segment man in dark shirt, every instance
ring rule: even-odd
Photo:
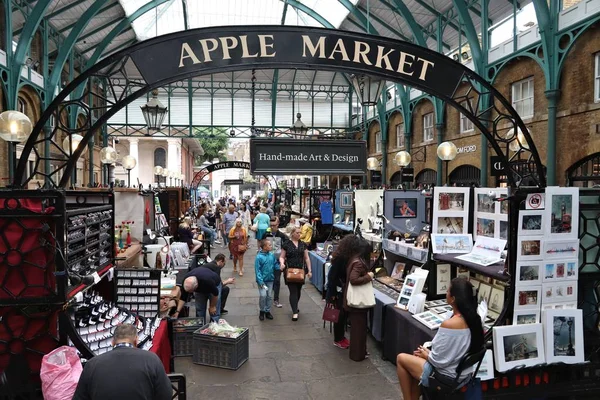
[[[210,298],[209,313],[213,322],[218,322],[220,315],[220,294],[222,287],[220,276],[209,268],[195,268],[186,275],[183,284],[184,290],[189,293],[195,292],[196,301],[196,317],[203,318],[206,322],[206,310],[208,301]]]
[[[272,250],[275,256],[277,265],[279,268],[279,258],[281,251],[282,246],[284,242],[288,240],[288,237],[278,229],[279,225],[279,219],[274,217],[270,219],[270,227],[266,234],[266,238],[273,241],[272,246]],[[278,267],[274,273],[274,278],[275,278],[273,286],[274,296],[273,298],[274,300],[273,304],[278,308],[282,308],[282,305],[279,301],[280,286],[281,276],[281,271]]]
[[[73,400],[121,400],[171,400],[173,391],[170,381],[159,358],[156,354],[137,348],[137,332],[135,326],[127,324],[123,324],[116,327],[113,339],[113,350],[94,357],[87,362],[79,381]]]
[[[224,281],[221,280],[222,288],[220,294],[220,315],[227,314],[228,312],[225,308],[230,289],[227,285],[235,283],[235,278],[229,278]],[[217,254],[212,261],[204,264],[199,267],[208,268],[219,275],[220,278],[222,268],[226,265],[226,258],[224,254]]]

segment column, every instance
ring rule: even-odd
[[[437,179],[436,186],[441,186],[445,183],[449,186],[449,182],[445,182],[444,174],[443,163],[441,159],[436,155],[437,161]],[[438,146],[443,142],[444,134],[444,124],[436,124],[437,138],[437,142]],[[448,171],[446,171],[446,175],[448,175]]]
[[[180,143],[178,139],[167,139],[168,146],[167,157],[167,167],[169,171],[173,171],[180,172],[180,165],[181,161],[179,157],[178,158],[179,153]],[[167,182],[170,180],[167,178]]]
[[[556,132],[557,110],[557,106],[560,95],[560,90],[557,89],[553,90],[548,90],[544,92],[548,101],[548,137],[547,152],[546,169],[547,185],[551,186],[559,184],[556,178]],[[543,171],[537,171],[540,176],[543,174]],[[530,132],[531,136],[534,133]]]
[[[136,159],[136,167],[131,170],[130,174],[131,182],[131,186],[134,187],[136,186],[138,181],[139,175],[140,162],[139,155],[139,139],[135,138],[128,138],[129,146],[129,155]]]

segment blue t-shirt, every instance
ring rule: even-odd
[[[257,229],[264,230],[268,229],[270,225],[270,218],[268,214],[264,213],[259,213],[255,218],[253,222],[257,225]]]
[[[319,207],[321,215],[321,220],[322,224],[333,224],[333,206],[331,202],[332,201],[322,201]]]

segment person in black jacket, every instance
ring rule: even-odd
[[[113,339],[113,350],[94,357],[86,363],[76,389],[73,400],[149,400],[170,400],[172,396],[172,389],[170,381],[160,360],[156,354],[137,348],[137,331],[135,326],[127,324],[121,324],[116,327]]]
[[[328,273],[327,288],[326,296],[328,304],[333,304],[340,312],[338,322],[334,324],[334,346],[344,349],[349,349],[350,343],[345,337],[346,315],[343,305],[343,289],[346,283],[347,265],[350,258],[355,254],[359,244],[358,237],[352,233],[343,238],[338,244],[332,256],[331,267]]]
[[[223,281],[221,279],[220,305],[220,315],[227,314],[228,312],[225,308],[229,293],[230,293],[230,289],[228,285],[235,283],[235,278],[231,277]],[[221,278],[221,269],[225,266],[226,262],[226,258],[224,254],[219,253],[214,257],[213,261],[203,264],[198,267],[203,268],[207,268],[219,275]]]

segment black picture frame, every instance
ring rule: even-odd
[[[405,219],[410,218],[418,218],[418,209],[417,211],[418,203],[418,198],[395,198],[393,202],[393,218]],[[401,210],[404,203],[406,203],[409,211],[409,215],[403,214]]]

